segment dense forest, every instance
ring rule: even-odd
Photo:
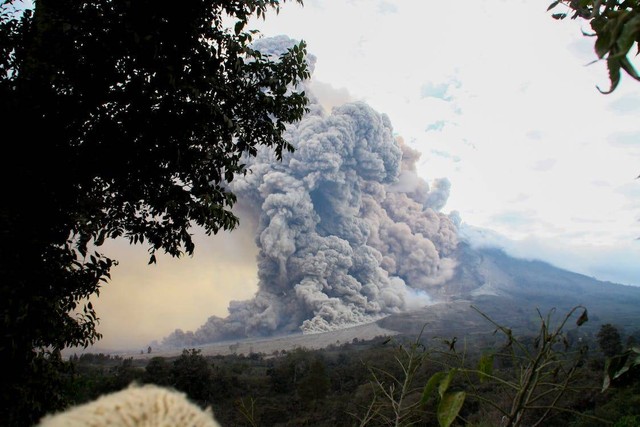
[[[70,404],[78,404],[127,387],[134,383],[151,383],[180,390],[201,407],[211,406],[216,418],[223,426],[262,426],[453,425],[504,426],[519,390],[510,390],[509,384],[524,384],[519,379],[527,367],[527,353],[540,362],[534,371],[541,375],[535,388],[527,391],[530,401],[523,406],[522,417],[508,425],[535,425],[537,419],[547,426],[640,426],[640,384],[637,364],[627,363],[629,370],[603,389],[603,381],[615,357],[640,341],[640,330],[621,333],[611,324],[602,325],[596,334],[590,329],[552,327],[545,323],[548,319],[541,316],[542,327],[539,335],[510,337],[510,329],[498,326],[498,332],[460,338],[432,338],[425,332],[420,337],[398,336],[338,343],[322,350],[298,349],[267,354],[259,353],[206,356],[198,349],[185,349],[179,357],[159,357],[149,353],[147,358],[134,359],[104,354],[87,353],[73,356],[63,363],[68,368],[59,388]],[[465,394],[466,398],[452,420],[443,419],[439,409],[449,392],[453,395]],[[430,395],[436,385],[441,395]]]

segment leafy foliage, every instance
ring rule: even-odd
[[[438,406],[438,410],[437,414],[439,425],[442,427],[449,427],[456,419],[463,405],[466,395],[465,391],[457,391],[459,392],[448,393],[441,396],[441,400]]]
[[[608,324],[603,324],[598,332],[597,337],[599,346],[603,353],[608,357],[612,357],[622,352],[622,340],[620,335],[616,327],[611,324],[607,323]]]
[[[558,404],[563,395],[574,390],[578,369],[584,362],[587,347],[581,346],[574,350],[570,350],[571,346],[565,328],[569,320],[578,310],[582,311],[575,321],[578,328],[588,321],[587,309],[577,305],[562,318],[554,324],[552,316],[555,310],[551,310],[545,318],[538,310],[540,326],[539,333],[533,340],[533,345],[528,345],[525,341],[514,336],[512,330],[496,323],[483,313],[479,313],[497,327],[496,332],[501,332],[507,340],[501,354],[485,355],[481,356],[476,372],[482,381],[494,381],[503,389],[507,397],[505,405],[485,400],[477,391],[476,386],[472,385],[474,395],[502,414],[502,425],[508,426],[533,425],[543,425],[553,412],[568,410]],[[496,355],[509,358],[516,374],[515,376],[493,371],[493,363]]]
[[[577,306],[557,322],[553,319],[554,309],[545,317],[538,311],[540,326],[538,334],[534,337],[517,337],[511,329],[497,323],[485,314],[479,311],[481,315],[491,322],[507,341],[499,350],[485,351],[478,356],[468,357],[465,342],[463,351],[455,349],[456,338],[442,341],[446,350],[429,350],[418,341],[409,345],[400,345],[400,355],[396,359],[402,369],[399,376],[388,369],[372,368],[374,389],[378,390],[364,416],[360,417],[360,426],[377,422],[382,425],[410,425],[421,421],[420,417],[427,413],[434,413],[440,427],[448,427],[459,419],[470,425],[469,412],[474,410],[483,414],[482,419],[487,419],[504,426],[547,425],[548,421],[559,413],[570,413],[575,416],[590,417],[602,423],[602,418],[582,414],[562,403],[568,394],[576,395],[597,387],[586,388],[579,385],[582,380],[580,373],[586,359],[587,348],[584,344],[572,349],[566,328],[569,320],[576,314],[576,326],[580,327],[588,321],[587,309]],[[422,369],[429,364],[442,366],[428,378],[416,403],[414,386]]]
[[[125,380],[157,384],[177,388],[204,407],[211,406],[217,419],[224,425],[245,425],[276,426],[293,425],[322,426],[385,425],[438,427],[452,419],[445,410],[438,412],[440,406],[458,413],[451,425],[496,426],[506,422],[503,414],[489,403],[511,409],[512,397],[498,379],[513,380],[517,385],[522,366],[517,361],[508,366],[503,363],[508,349],[501,348],[502,337],[488,331],[485,335],[469,334],[460,338],[456,353],[439,339],[419,341],[400,336],[375,338],[313,351],[300,348],[290,351],[276,351],[269,355],[252,353],[248,355],[204,356],[197,350],[188,350],[177,357],[130,360],[118,356],[86,355],[71,358],[74,374],[62,390],[75,392],[62,397],[76,403],[94,399],[102,393],[118,390],[129,385]],[[640,416],[640,383],[636,366],[631,366],[635,356],[626,359],[630,370],[613,381],[607,391],[601,392],[603,362],[598,351],[581,354],[570,384],[555,403],[556,409],[539,425],[550,426],[600,427],[604,425],[631,426]],[[565,335],[580,330],[580,338],[566,349],[563,338],[554,346],[558,358],[571,362],[576,354],[574,345],[598,345],[585,327],[571,329],[566,325]],[[553,403],[554,397],[547,395],[532,403],[523,421],[527,424],[544,410],[535,407]],[[556,377],[547,377],[548,381],[540,381],[538,391],[562,388],[567,373],[559,370]],[[376,376],[388,392],[393,391],[395,402],[403,394],[399,417],[395,419],[392,404],[375,381]],[[535,336],[513,336],[512,346],[518,347],[516,340],[532,352],[535,348]],[[209,378],[201,382],[204,388],[189,388],[188,378]],[[327,394],[314,395],[313,384],[323,386],[329,378]],[[394,379],[404,381],[406,372],[412,376],[411,384],[403,390]],[[430,378],[437,378],[424,401],[423,391]],[[407,370],[410,354],[414,359],[415,369]],[[196,397],[201,392],[209,396],[206,401]],[[539,364],[540,375],[549,367]],[[489,344],[488,336],[497,339]],[[463,392],[465,399],[458,409]],[[448,398],[442,399],[440,391]]]
[[[0,117],[20,135],[11,141],[12,154],[3,156],[0,167],[3,202],[0,208],[0,314],[3,320],[0,332],[0,354],[13,365],[28,366],[38,350],[90,345],[101,337],[96,328],[98,317],[88,298],[98,294],[115,261],[95,250],[107,239],[120,237],[149,246],[150,262],[155,262],[155,251],[162,250],[175,257],[195,251],[189,229],[196,224],[208,234],[235,227],[239,221],[230,210],[236,198],[225,186],[236,174],[246,173],[243,156],[255,155],[258,146],[272,147],[277,158],[292,148],[281,136],[287,124],[299,120],[306,110],[307,98],[297,85],[309,76],[303,41],[278,58],[261,54],[250,46],[256,33],[246,27],[251,16],[264,17],[269,9],[279,10],[280,2],[275,0],[217,1],[190,0],[177,5],[153,0],[125,1],[38,0],[34,10],[16,10],[12,0],[0,0]],[[11,387],[6,387],[1,400],[11,402]],[[3,384],[19,381],[4,373]]]
[[[425,346],[420,343],[420,337],[414,341],[407,344],[401,344],[397,350],[394,358],[398,365],[391,367],[384,367],[378,363],[370,368],[372,380],[371,385],[373,389],[373,397],[366,413],[359,420],[359,425],[363,426],[375,423],[388,426],[410,425],[418,423],[422,414],[419,409],[424,403],[428,397],[425,391],[420,398],[420,386],[416,380],[416,376],[427,355]],[[437,385],[436,381],[430,381],[432,391]]]
[[[213,370],[206,358],[202,355],[200,350],[193,349],[189,350],[185,349],[180,357],[173,362],[173,366],[171,370],[173,380],[172,385],[181,390],[186,392],[189,396],[197,402],[207,402],[210,398],[210,386],[213,376]]]
[[[640,371],[640,347],[634,346],[619,354],[614,355],[607,360],[605,366],[605,374],[603,384],[603,390],[607,390],[614,382],[629,378],[633,378],[638,379]]]
[[[564,19],[569,16],[573,19],[579,18],[588,20],[593,31],[593,34],[584,34],[596,38],[594,47],[598,60],[606,60],[611,87],[607,90],[597,89],[606,94],[613,92],[619,84],[621,75],[621,69],[634,79],[640,81],[640,76],[628,57],[631,49],[635,44],[637,50],[636,54],[640,52],[640,1],[634,0],[556,0],[549,5],[548,10],[556,9],[559,5],[565,6],[568,11],[556,12],[551,15],[556,19]]]

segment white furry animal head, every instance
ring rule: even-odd
[[[102,396],[95,400],[86,404],[70,408],[64,412],[44,417],[37,427],[101,427],[105,426],[114,427],[172,427],[179,426],[202,427],[220,427],[213,417],[212,411],[208,409],[204,411],[188,400],[185,394],[174,390],[151,385],[139,386],[135,384],[124,390]]]

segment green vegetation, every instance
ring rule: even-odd
[[[599,350],[597,332],[578,332],[587,319],[585,310],[578,307],[563,317],[551,311],[545,316],[538,312],[538,332],[520,335],[497,323],[486,333],[454,338],[430,337],[428,324],[418,337],[381,337],[368,341],[359,340],[315,351],[300,349],[263,354],[205,356],[197,349],[185,350],[179,357],[140,359],[136,360],[89,354],[70,358],[64,389],[73,403],[86,402],[101,394],[123,388],[133,381],[173,387],[184,392],[202,407],[211,406],[221,425],[246,426],[460,426],[536,425],[577,427],[610,425],[621,426],[636,425],[640,412],[639,349],[630,349],[609,359]],[[611,373],[607,388],[602,388],[606,371]]]
[[[586,36],[595,37],[594,49],[598,60],[606,60],[611,87],[606,91],[598,88],[601,92],[607,94],[613,92],[619,84],[621,75],[621,68],[628,75],[635,79],[640,81],[640,76],[627,56],[635,45],[638,53],[640,50],[640,2],[636,0],[555,0],[549,5],[548,10],[554,10],[553,17],[557,19],[564,19],[569,16],[573,19],[579,18],[589,21],[593,33],[582,33]],[[561,10],[560,6],[564,6],[566,10]]]
[[[612,325],[608,323],[603,325],[602,325],[597,335],[598,343],[601,351],[608,357],[612,357],[618,354],[622,351],[622,343],[620,335],[617,329]]]
[[[0,117],[19,137],[11,141],[11,155],[4,155],[0,168],[3,199],[0,215],[0,356],[3,361],[1,403],[4,425],[27,425],[41,415],[46,401],[50,410],[61,406],[53,399],[39,399],[38,394],[52,389],[59,376],[50,370],[57,366],[55,352],[68,346],[86,346],[99,339],[97,314],[88,298],[98,294],[116,261],[95,250],[108,238],[124,237],[132,243],[148,244],[151,264],[158,249],[174,256],[195,251],[190,229],[197,224],[208,234],[235,227],[239,220],[230,212],[236,197],[226,187],[236,174],[246,173],[243,157],[255,155],[259,146],[271,147],[277,159],[292,146],[282,137],[287,124],[300,120],[306,111],[307,98],[297,85],[309,76],[304,41],[277,57],[266,56],[250,47],[257,32],[246,28],[251,16],[264,17],[268,10],[278,11],[282,2],[275,0],[159,2],[154,0],[118,1],[37,0],[34,10],[15,9],[14,0],[0,0]]]

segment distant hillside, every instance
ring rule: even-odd
[[[479,333],[493,330],[492,325],[470,306],[473,305],[503,325],[522,332],[527,331],[533,332],[538,327],[536,307],[545,315],[552,307],[557,310],[558,316],[567,312],[576,305],[582,305],[588,309],[590,320],[583,330],[592,333],[603,323],[612,323],[622,330],[632,331],[640,327],[640,288],[600,281],[594,278],[557,268],[545,262],[524,260],[511,257],[499,249],[474,249],[462,243],[458,251],[459,264],[455,275],[445,287],[446,291],[437,296],[441,303],[408,313],[390,316],[378,322],[380,326],[403,333],[418,334],[425,323],[429,335],[464,335],[470,333]]]

